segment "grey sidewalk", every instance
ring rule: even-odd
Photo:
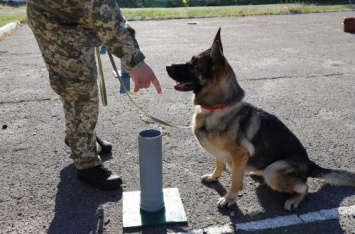
[[[354,57],[355,35],[342,32],[342,23],[345,16],[352,16],[354,12],[340,12],[299,15],[263,16],[251,17],[171,20],[163,21],[135,21],[131,23],[136,30],[140,46],[155,70],[163,87],[163,95],[157,95],[152,88],[141,92],[137,96],[146,110],[167,121],[181,125],[189,125],[192,113],[191,94],[173,91],[173,82],[165,73],[166,64],[185,62],[193,55],[209,47],[218,28],[222,26],[222,39],[225,53],[246,93],[246,100],[278,116],[303,142],[312,160],[325,167],[354,170],[355,160],[355,61]],[[69,151],[64,144],[64,120],[60,102],[50,89],[47,72],[34,38],[28,26],[23,26],[4,41],[0,42],[0,127],[0,154],[2,158],[0,165],[0,233],[122,233],[122,192],[103,192],[87,187],[76,180],[74,167],[69,158]],[[167,133],[163,138],[163,179],[165,188],[178,187],[189,221],[187,226],[172,226],[130,230],[129,233],[162,233],[195,230],[213,226],[220,226],[294,214],[303,214],[324,209],[355,205],[355,190],[350,188],[338,188],[324,187],[315,180],[309,180],[310,193],[297,212],[291,213],[282,210],[287,195],[274,192],[246,176],[242,195],[238,202],[238,207],[227,209],[218,209],[215,201],[229,189],[230,171],[225,172],[219,183],[209,186],[200,183],[200,176],[211,171],[215,160],[201,149],[190,130],[164,129]],[[104,163],[113,170],[122,174],[124,181],[123,191],[139,191],[138,132],[149,128],[162,129],[158,125],[146,122],[125,96],[119,93],[119,82],[112,77],[109,59],[103,56],[108,97],[108,108],[102,107],[97,128],[98,135],[114,144],[113,157]],[[354,216],[349,216],[342,219],[288,227],[270,231],[270,233],[349,233],[355,229]],[[197,24],[187,24],[192,21]]]

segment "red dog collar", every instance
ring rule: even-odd
[[[211,110],[216,110],[223,109],[228,105],[223,104],[219,104],[221,105],[209,106],[200,105],[202,109]]]

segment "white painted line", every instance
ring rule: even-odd
[[[284,227],[303,223],[301,219],[296,215],[291,215],[287,216],[283,216],[274,218],[270,218],[262,220],[249,222],[245,223],[235,224],[237,230],[249,230],[247,231],[254,230],[273,229],[273,228]]]
[[[234,233],[234,231],[232,225],[223,225],[225,226],[217,227],[210,227],[203,229],[196,230],[185,232],[179,232],[176,234],[225,234]]]
[[[322,210],[301,215],[291,215],[278,217],[270,219],[255,221],[245,223],[235,224],[237,230],[253,231],[278,228],[280,227],[284,227],[299,224],[303,224],[326,220],[337,219],[342,216],[346,216],[350,214],[355,215],[355,205],[348,207],[342,207],[324,210]]]
[[[352,206],[335,208],[317,211],[304,214],[300,215],[291,215],[283,216],[261,220],[242,223],[238,223],[229,225],[225,225],[221,227],[208,227],[204,229],[200,229],[187,232],[179,232],[176,234],[220,234],[233,233],[234,231],[233,225],[235,226],[235,230],[254,231],[259,231],[268,229],[272,229],[300,224],[304,224],[327,220],[338,219],[343,216],[355,215],[355,205]]]

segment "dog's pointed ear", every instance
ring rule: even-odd
[[[221,29],[220,27],[216,35],[211,48],[211,55],[212,57],[216,57],[223,56],[223,49],[221,39],[220,33]]]
[[[214,39],[213,44],[214,44],[218,41],[219,41],[220,47],[221,52],[223,53],[223,49],[222,44],[220,33],[221,33],[221,28],[219,28],[217,33]]]

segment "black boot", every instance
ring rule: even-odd
[[[96,137],[96,140],[99,145],[100,145],[101,149],[102,150],[98,153],[102,154],[106,154],[111,153],[112,149],[112,144],[109,142],[102,140],[98,137]]]
[[[105,168],[102,164],[95,167],[87,169],[79,170],[78,171],[77,176],[80,181],[84,182],[93,187],[103,190],[112,190],[120,188],[121,184],[122,184],[122,180],[119,175],[114,174],[106,168]]]
[[[112,149],[112,144],[109,142],[102,140],[98,137],[96,137],[96,140],[99,145],[98,153],[101,154],[106,154],[111,153]],[[69,146],[68,140],[66,136],[64,141],[67,146]]]

